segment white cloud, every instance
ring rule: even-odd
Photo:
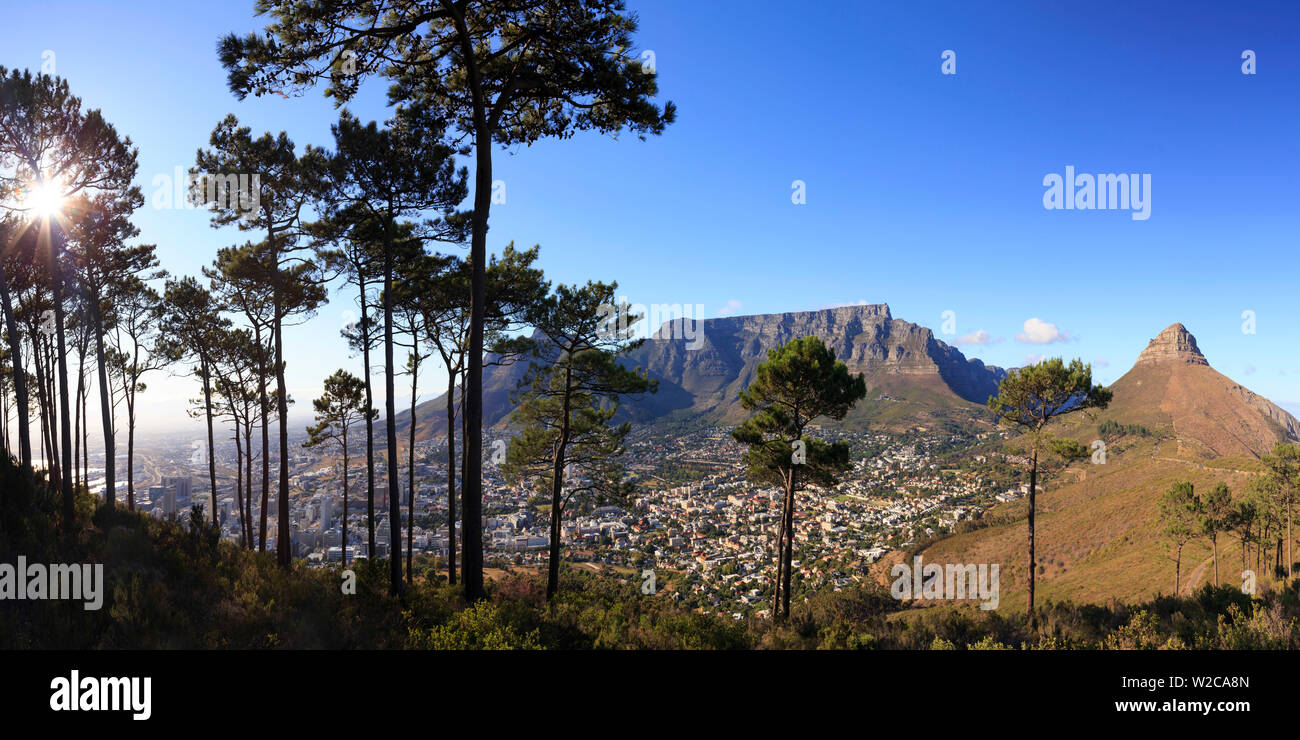
[[[1037,364],[1045,360],[1045,355],[1031,353],[1026,355],[1023,365],[1027,366]]]
[[[736,313],[743,305],[741,301],[735,299],[731,299],[726,304],[726,305],[718,309],[717,314],[720,317],[730,316]]]
[[[1102,368],[1109,367],[1110,365],[1109,361],[1104,358],[1098,358],[1093,361],[1093,365],[1098,368]]]
[[[955,340],[954,344],[958,346],[984,346],[996,344],[1005,341],[1003,337],[994,337],[988,332],[984,330],[978,330],[970,334],[964,335]]]
[[[842,302],[820,305],[812,310],[823,310],[830,309],[853,306],[861,306],[874,305],[864,299],[860,299],[856,301]]]
[[[1056,325],[1037,318],[1030,318],[1023,323],[1023,333],[1016,333],[1016,341],[1024,343],[1045,344],[1068,341],[1070,337],[1069,333],[1060,331]]]

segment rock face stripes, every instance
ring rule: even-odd
[[[867,386],[891,398],[908,397],[925,408],[983,406],[1007,372],[966,356],[934,336],[930,329],[894,318],[886,304],[864,304],[810,311],[706,319],[684,331],[668,320],[625,360],[628,365],[646,368],[660,383],[658,393],[624,401],[626,416],[644,424],[672,415],[676,420],[699,416],[710,421],[732,423],[744,415],[738,401],[738,393],[752,380],[757,366],[766,359],[768,351],[797,337],[820,337],[853,372],[866,374]],[[509,398],[526,369],[526,362],[506,367],[486,367],[484,375],[484,425],[491,427],[505,424],[513,407]],[[421,424],[416,437],[442,433],[444,400],[436,399],[416,409]],[[399,426],[404,426],[404,416],[399,414]]]
[[[1200,351],[1195,338],[1181,323],[1175,323],[1164,330],[1152,340],[1139,356],[1137,362],[1182,362],[1182,363],[1208,366],[1209,362]]]

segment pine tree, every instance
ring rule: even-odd
[[[1035,548],[1035,512],[1040,456],[1048,452],[1054,452],[1067,459],[1078,457],[1083,452],[1077,442],[1056,440],[1046,433],[1045,428],[1056,418],[1090,409],[1105,409],[1113,396],[1109,390],[1092,383],[1091,367],[1076,359],[1067,366],[1060,358],[1052,358],[1009,372],[1000,383],[997,395],[989,398],[988,405],[1002,424],[1018,430],[1027,441],[1030,472],[1028,499],[1028,622],[1031,629],[1036,625],[1034,605],[1036,571]]]
[[[259,245],[250,242],[239,246],[220,249],[211,267],[205,267],[203,273],[211,280],[211,288],[224,310],[243,316],[252,334],[252,358],[256,372],[257,414],[261,440],[261,475],[258,550],[265,551],[269,508],[270,470],[270,452],[269,429],[273,415],[272,402],[274,395],[267,389],[273,378],[272,364],[274,351],[270,337],[273,333],[274,319],[271,254]]]
[[[1231,493],[1226,483],[1218,482],[1206,496],[1202,503],[1203,514],[1201,524],[1202,533],[1211,540],[1212,549],[1215,566],[1215,586],[1220,584],[1219,574],[1218,535],[1222,532],[1231,528],[1231,518],[1233,513]]]
[[[846,442],[829,443],[806,436],[807,427],[819,418],[842,420],[855,403],[866,396],[865,376],[850,374],[847,368],[819,338],[812,336],[792,340],[768,352],[768,359],[756,368],[754,380],[739,395],[744,408],[755,413],[731,433],[735,440],[748,447],[743,459],[749,479],[756,484],[781,486],[784,495],[777,544],[777,571],[774,580],[772,618],[789,619],[794,531],[795,493],[810,484],[826,487],[832,485],[838,474],[849,468],[849,450]]]
[[[1289,583],[1293,576],[1294,559],[1292,553],[1293,534],[1292,525],[1293,510],[1298,496],[1300,496],[1300,445],[1278,442],[1270,455],[1263,456],[1262,460],[1266,469],[1266,475],[1271,482],[1277,510],[1284,516],[1286,527],[1285,539],[1286,577]]]
[[[32,458],[29,423],[30,408],[22,346],[23,335],[15,317],[14,300],[11,294],[9,272],[6,263],[19,253],[15,248],[20,241],[22,232],[16,221],[6,217],[0,220],[0,243],[4,248],[0,258],[0,308],[3,312],[17,417],[17,435],[19,442],[19,460],[23,469],[30,473],[32,466]]]
[[[1172,485],[1164,494],[1160,502],[1160,515],[1162,532],[1168,539],[1173,550],[1173,560],[1175,564],[1175,586],[1173,596],[1178,597],[1181,587],[1181,556],[1185,545],[1199,535],[1202,529],[1203,515],[1202,503],[1190,482],[1180,481]]]
[[[359,216],[349,210],[318,222],[315,228],[318,237],[341,246],[323,252],[330,269],[344,276],[346,281],[357,288],[358,320],[342,327],[341,334],[353,349],[360,351],[363,362],[363,378],[367,408],[373,406],[373,380],[371,350],[378,344],[372,311],[379,301],[374,293],[375,286],[382,282],[383,230],[376,219]],[[366,484],[368,553],[374,553],[376,548],[375,525],[375,473],[374,418],[365,419],[366,451]]]
[[[487,234],[494,189],[492,152],[495,146],[529,145],[543,138],[565,138],[585,129],[613,135],[626,128],[641,136],[661,133],[676,117],[672,102],[660,108],[651,101],[658,91],[653,65],[645,65],[633,50],[637,21],[620,0],[475,0],[390,0],[310,4],[287,0],[267,0],[258,10],[274,19],[262,34],[228,35],[219,43],[219,56],[228,73],[229,87],[237,97],[269,94],[326,80],[325,94],[342,103],[353,98],[364,76],[381,75],[397,80],[388,97],[404,106],[436,112],[474,143],[475,176],[470,255],[471,301],[464,409],[465,429],[464,521],[477,522],[481,518],[482,357],[485,349]],[[464,580],[468,600],[483,597],[481,528],[474,526],[464,529]]]
[[[271,339],[273,350],[271,369],[275,376],[279,447],[279,475],[277,515],[277,560],[282,567],[288,568],[292,558],[289,523],[289,457],[287,411],[289,400],[285,379],[283,328],[292,316],[309,313],[326,300],[325,276],[312,244],[303,242],[311,229],[303,220],[304,210],[318,199],[328,163],[322,153],[309,147],[301,157],[284,131],[277,136],[267,133],[254,140],[248,127],[240,127],[235,115],[228,115],[214,130],[210,138],[211,149],[197,152],[194,186],[212,190],[218,197],[201,200],[213,211],[213,227],[235,224],[242,230],[264,233],[265,239],[256,245],[256,264],[265,266],[271,290]],[[218,178],[242,178],[249,192],[221,192]]]
[[[576,495],[626,504],[634,487],[626,479],[622,460],[630,424],[612,425],[621,397],[657,391],[657,382],[640,369],[628,369],[619,360],[645,340],[630,340],[633,325],[643,317],[630,316],[621,328],[611,330],[606,307],[613,306],[617,284],[590,283],[580,286],[561,285],[529,310],[529,322],[537,328],[540,357],[530,365],[513,400],[519,405],[513,420],[523,429],[508,445],[502,475],[519,484],[532,484],[539,492],[550,496],[550,554],[548,568],[547,599],[553,598],[558,590],[564,512]]]
[[[456,501],[456,438],[458,402],[464,399],[464,376],[469,339],[471,272],[468,262],[452,256],[439,256],[432,264],[428,279],[421,287],[428,299],[423,302],[428,313],[425,319],[426,340],[438,354],[447,372],[447,387],[444,395],[447,437],[448,571],[449,583],[456,584]],[[541,270],[533,267],[540,251],[538,246],[520,252],[512,243],[506,245],[499,259],[494,255],[487,269],[485,336],[492,353],[488,365],[504,366],[520,360],[534,349],[533,341],[518,334],[526,327],[528,310],[546,297],[550,287]]]
[[[131,184],[137,170],[137,152],[128,138],[122,138],[97,110],[83,111],[80,99],[72,95],[65,80],[49,75],[0,69],[0,204],[12,202],[6,195],[23,187],[32,192],[43,192],[46,203],[58,206],[55,214],[37,212],[21,198],[15,208],[30,221],[39,221],[51,289],[51,308],[54,318],[52,349],[58,368],[51,367],[57,380],[57,412],[49,414],[52,425],[57,414],[60,439],[51,439],[49,463],[58,458],[65,523],[73,522],[72,432],[65,332],[65,280],[62,266],[69,217],[61,208],[66,199],[76,196],[112,198],[128,202],[141,200],[140,191]],[[110,474],[105,499],[112,503],[115,491]]]
[[[159,346],[160,353],[174,363],[189,359],[197,362],[193,372],[202,382],[202,402],[207,431],[207,452],[212,509],[211,514],[213,524],[217,523],[216,499],[217,491],[215,452],[213,386],[217,357],[223,332],[228,330],[230,321],[218,313],[218,307],[211,294],[192,277],[187,276],[177,280],[167,280],[163,297],[167,305],[162,324],[162,334],[165,338]]]
[[[346,569],[348,540],[347,531],[348,507],[349,434],[353,426],[367,417],[374,418],[378,411],[365,405],[365,390],[363,381],[341,368],[325,380],[323,395],[313,401],[316,424],[307,428],[308,438],[302,445],[310,448],[330,442],[337,444],[342,454],[343,511],[342,528],[342,564]]]

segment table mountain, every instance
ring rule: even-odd
[[[737,394],[753,379],[756,366],[767,358],[767,351],[799,336],[819,336],[854,373],[865,373],[869,394],[851,413],[847,423],[906,428],[917,425],[965,422],[973,418],[987,419],[982,406],[995,391],[1006,371],[966,357],[958,350],[937,339],[929,328],[893,318],[886,304],[844,306],[813,311],[705,319],[697,325],[666,322],[642,346],[627,356],[628,364],[645,368],[661,382],[658,393],[624,403],[627,416],[639,422],[734,423],[745,418]],[[522,364],[509,367],[487,367],[484,372],[484,426],[505,426],[513,406],[508,400],[526,366]],[[443,433],[445,402],[440,398],[417,406],[418,438]],[[406,429],[405,412],[398,418],[399,429]]]

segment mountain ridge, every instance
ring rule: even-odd
[[[658,393],[624,401],[625,416],[640,423],[687,419],[716,423],[738,423],[745,415],[739,404],[739,393],[753,378],[757,365],[766,359],[767,351],[800,336],[819,336],[853,372],[865,374],[869,391],[868,402],[850,413],[851,423],[870,423],[884,419],[886,426],[909,426],[921,422],[957,421],[985,417],[984,404],[1007,371],[970,357],[938,339],[930,329],[893,317],[887,303],[851,305],[796,312],[734,316],[697,320],[684,331],[676,319],[663,322],[641,346],[624,357],[626,365],[643,367],[660,382]],[[526,361],[509,366],[484,368],[484,427],[506,427],[511,409],[509,397],[527,368]],[[417,406],[417,439],[445,433],[445,394]],[[405,433],[409,409],[398,415],[398,430]]]

